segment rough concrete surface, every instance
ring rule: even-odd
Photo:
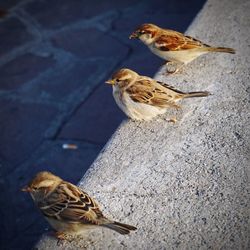
[[[95,230],[83,239],[57,246],[57,241],[45,235],[36,246],[37,249],[78,249],[86,247],[88,249],[249,249],[249,158],[250,154],[249,149],[249,80],[250,6],[249,0],[242,0],[240,4],[238,0],[208,0],[204,7],[186,33],[213,45],[233,47],[238,52],[234,55],[228,54],[211,54],[204,56],[193,62],[179,74],[166,77],[164,67],[157,73],[156,78],[187,91],[202,90],[212,91],[213,95],[206,98],[183,100],[183,110],[177,113],[178,121],[175,125],[163,120],[174,113],[167,114],[152,122],[135,122],[128,120],[123,122],[81,181],[80,186],[99,201],[106,215],[120,221],[137,226],[138,230],[127,236],[123,236],[106,229]]]

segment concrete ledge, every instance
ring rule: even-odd
[[[207,98],[184,100],[182,112],[178,113],[179,122],[172,124],[164,120],[167,115],[152,122],[137,123],[129,120],[123,122],[80,183],[81,187],[96,198],[102,205],[105,214],[117,220],[137,226],[139,230],[126,237],[108,230],[96,230],[87,235],[85,239],[57,246],[57,241],[45,235],[36,246],[37,249],[78,249],[86,247],[88,249],[249,249],[249,124],[249,64],[249,46],[250,42],[249,25],[250,2],[246,0],[222,0],[208,0],[204,7],[186,33],[214,45],[232,47],[236,49],[236,55],[220,54],[205,55],[189,65],[181,74],[166,77],[162,68],[156,78],[178,87],[183,90],[210,90],[214,95]]]

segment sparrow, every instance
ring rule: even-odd
[[[163,114],[167,111],[168,108],[173,107],[178,109],[181,107],[175,103],[183,98],[198,97],[204,97],[210,95],[210,93],[206,91],[202,92],[196,92],[184,93],[165,83],[157,81],[151,78],[146,76],[142,76],[133,71],[129,69],[123,68],[113,74],[112,78],[105,82],[112,85],[113,89],[113,96],[117,104],[124,113],[129,117],[134,120],[150,120],[158,115]]]
[[[217,47],[213,47],[202,42],[190,36],[185,35],[179,32],[173,30],[161,28],[153,24],[147,24],[142,25],[131,34],[129,38],[137,38],[141,40],[152,52],[161,58],[167,61],[167,66],[173,64],[180,65],[182,66],[187,64],[202,55],[211,52],[222,52],[234,54],[235,50],[231,48]],[[180,69],[176,67],[176,69],[172,73]]]
[[[105,217],[101,211],[96,201],[78,187],[49,172],[43,171],[45,172],[39,172],[22,191],[29,192],[34,202],[49,223],[56,232],[55,235],[58,239],[65,239],[65,235],[77,235],[83,233],[83,231],[99,226],[111,229],[121,234],[129,234],[131,230],[136,230],[137,228],[133,226],[114,221]]]

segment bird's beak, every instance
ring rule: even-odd
[[[114,79],[110,79],[105,82],[106,83],[112,85],[116,84],[115,83],[115,80]]]
[[[132,33],[129,37],[129,39],[138,38],[139,37],[139,33],[136,31]]]
[[[31,192],[31,188],[28,186],[26,186],[22,188],[21,191],[26,192]]]

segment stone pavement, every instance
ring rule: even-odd
[[[142,74],[153,76],[158,69],[162,62],[137,41],[130,41],[128,37],[132,30],[141,23],[150,22],[181,31],[185,30],[203,5],[204,0],[178,1],[173,0],[127,1],[41,0],[0,0],[0,115],[0,178],[1,196],[0,249],[30,249],[49,226],[35,208],[29,196],[19,191],[36,172],[43,170],[49,170],[77,184],[107,141],[125,117],[115,104],[112,97],[111,89],[103,83],[111,74],[115,70],[123,66],[129,67]],[[67,150],[62,148],[63,143],[72,143],[78,145],[76,150]]]

